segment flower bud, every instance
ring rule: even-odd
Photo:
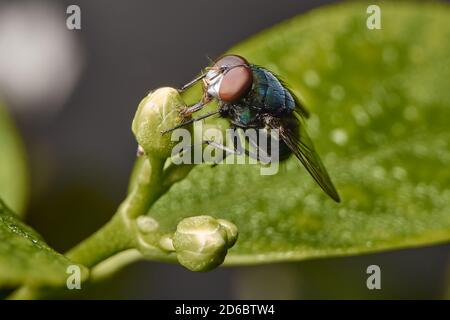
[[[208,271],[217,267],[223,263],[228,249],[235,243],[237,236],[237,229],[235,225],[225,220],[219,219],[225,223],[222,223],[210,216],[196,216],[183,219],[178,225],[175,233],[173,237],[173,245],[176,251],[178,260],[183,266],[192,271]]]
[[[186,107],[184,102],[176,89],[167,87],[156,89],[146,97],[140,103],[132,124],[132,130],[140,147],[145,151],[145,154],[164,159],[170,157],[172,148],[179,142],[171,140],[171,134],[162,134],[163,131],[170,129],[184,122],[189,118],[180,115],[180,111]],[[190,130],[190,125],[185,128]]]
[[[227,220],[223,219],[217,219],[217,221],[223,228],[226,232],[227,236],[227,242],[229,247],[232,247],[235,243],[237,241],[238,235],[238,230],[235,224],[234,224]]]

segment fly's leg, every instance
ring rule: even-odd
[[[200,110],[206,105],[210,102],[212,101],[212,97],[208,94],[207,95],[206,91],[201,100],[201,101],[193,105],[188,107],[180,112],[182,116],[188,116],[195,112]]]
[[[244,154],[255,159],[264,163],[268,162],[266,158],[261,157],[259,153],[255,153],[248,151],[248,150],[237,145],[235,141],[234,148],[229,148],[229,147],[211,140],[205,140],[201,142],[203,144],[211,146],[214,148],[223,152],[223,156],[221,160],[211,165],[211,167],[214,167],[221,162],[225,160],[228,156],[232,155],[236,155],[238,156]],[[182,156],[183,153],[192,151],[194,147],[193,144],[185,149],[181,150],[178,156]]]
[[[225,155],[225,157],[224,158],[232,154],[237,155],[242,155],[242,152],[236,149],[231,149],[226,146],[222,144],[220,144],[210,140],[204,140],[203,143],[204,144],[212,146],[217,149],[224,151]]]
[[[201,75],[187,83],[181,87],[181,88],[177,91],[182,92],[186,90],[194,85],[199,81],[206,77],[206,74],[202,73]]]
[[[204,94],[200,102],[188,107],[180,112],[182,116],[188,116],[195,112],[200,110],[213,99],[212,98],[204,89]],[[186,90],[205,78],[207,74],[202,72],[202,74],[196,78],[181,87],[181,88],[177,91],[182,92]]]
[[[265,164],[272,162],[272,154],[275,150],[271,150],[271,146],[268,145],[268,141],[272,142],[273,137],[270,136],[270,141],[268,137],[267,131],[260,129],[258,132],[258,136],[246,135],[246,137],[249,143],[256,151],[256,153],[251,152],[249,156],[255,158],[259,161]],[[266,143],[262,143],[263,140]]]
[[[220,160],[223,161],[229,156],[232,155],[242,155],[242,151],[240,151],[236,148],[236,144],[234,149],[232,149],[222,144],[209,140],[205,140],[204,139],[203,144],[209,145],[219,150],[223,151],[223,158]],[[211,167],[215,167],[220,162],[215,162],[215,163],[211,165]]]
[[[234,149],[232,149],[222,144],[220,144],[210,140],[207,140],[203,141],[203,145],[204,144],[212,146],[215,148],[224,152],[224,155],[222,161],[226,158],[231,155],[240,155],[244,154],[247,156],[262,162],[263,164],[270,162],[270,157],[267,157],[266,154],[262,154],[259,152],[255,153],[248,150],[239,145],[235,140],[234,143]],[[217,166],[216,162],[213,166]]]
[[[177,129],[185,126],[194,122],[202,120],[211,116],[219,113],[219,111],[217,110],[205,114],[196,118],[193,118],[178,125],[174,127],[167,130],[162,131],[161,134],[165,134],[173,131]]]

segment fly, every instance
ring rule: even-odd
[[[240,128],[244,130],[251,128],[270,130],[274,129],[278,130],[280,139],[279,143],[280,159],[285,159],[293,153],[300,161],[320,187],[336,202],[340,202],[340,197],[330,178],[328,173],[316,151],[310,138],[305,129],[305,119],[309,117],[309,113],[295,96],[277,76],[267,69],[250,63],[243,57],[236,55],[225,55],[214,62],[211,67],[206,68],[206,72],[183,86],[179,91],[184,91],[198,82],[203,81],[203,95],[201,100],[183,111],[183,115],[189,115],[200,110],[214,99],[218,101],[218,109],[214,111],[190,120],[163,133],[167,133],[185,125],[217,114],[222,117],[229,119],[233,128]]]

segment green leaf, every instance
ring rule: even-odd
[[[18,136],[18,135],[0,100],[0,196],[13,210],[19,214],[23,214],[28,192],[27,183],[28,185],[28,176],[24,150],[22,143]]]
[[[68,266],[75,264],[49,247],[40,236],[33,229],[21,222],[17,216],[9,210],[4,203],[0,199],[0,287],[13,287],[24,284],[35,286],[36,285],[54,286],[65,284],[69,274],[66,273]],[[82,266],[80,266],[81,274],[81,280],[85,279],[87,275],[87,270]]]
[[[325,7],[293,19],[262,33],[230,50],[247,58],[250,62],[266,67],[280,75],[298,95],[312,114],[308,122],[308,130],[342,198],[342,204],[336,204],[325,195],[295,158],[289,159],[275,176],[260,176],[259,166],[239,165],[197,166],[185,180],[174,186],[149,212],[160,224],[161,228],[172,231],[182,217],[204,214],[226,219],[236,224],[239,230],[239,239],[228,255],[226,264],[253,263],[366,253],[450,241],[450,89],[450,10],[448,5],[416,3],[380,3],[382,15],[382,30],[366,29],[367,7],[371,3],[358,2]]]

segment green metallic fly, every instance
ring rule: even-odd
[[[163,133],[172,131],[189,123],[203,119],[216,114],[230,120],[232,127],[244,130],[251,128],[257,129],[278,130],[280,139],[279,144],[280,159],[283,160],[287,158],[293,153],[301,162],[321,188],[336,202],[340,202],[340,198],[305,129],[304,119],[309,117],[309,113],[290,90],[270,71],[262,67],[248,63],[246,59],[237,55],[225,55],[214,62],[212,66],[207,68],[205,73],[183,86],[179,91],[183,91],[200,81],[203,80],[203,96],[201,101],[187,108],[182,114],[189,115],[200,110],[215,98],[218,102],[218,109],[188,121]],[[226,147],[210,142],[205,142],[223,150]]]

